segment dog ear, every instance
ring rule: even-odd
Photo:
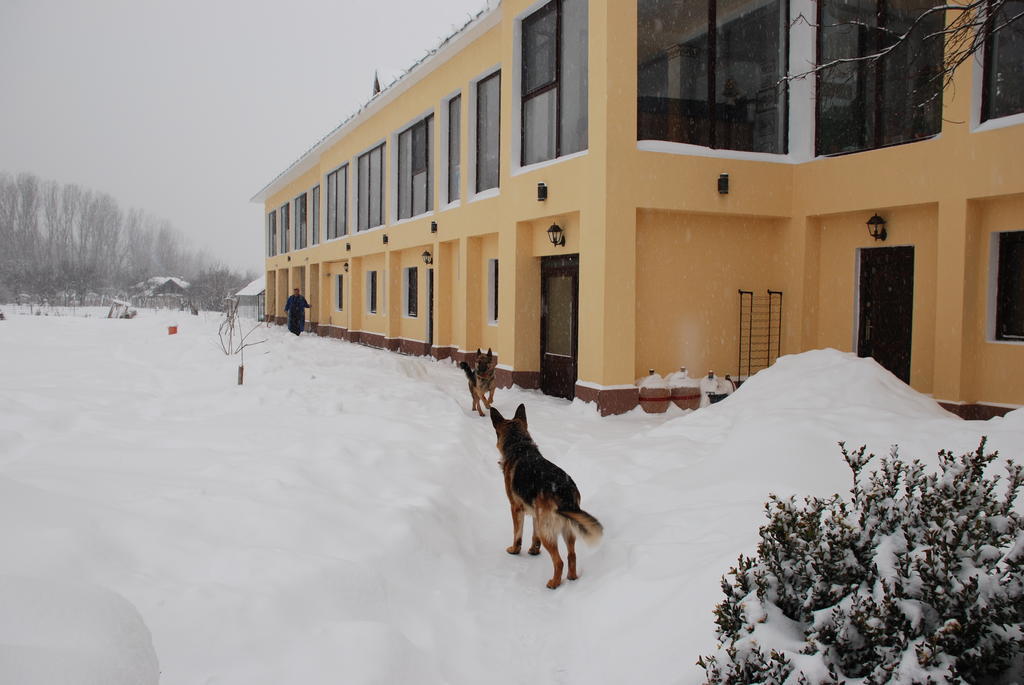
[[[480,348],[477,348],[476,353],[476,354],[478,357],[482,355]]]
[[[504,417],[502,415],[493,405],[490,409],[490,416],[492,421],[492,425],[496,428],[505,421]]]
[[[514,418],[520,420],[525,426],[527,423],[525,404],[520,404],[517,409],[515,413]]]

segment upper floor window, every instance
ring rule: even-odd
[[[457,95],[448,101],[448,129],[447,152],[448,158],[447,181],[447,202],[454,202],[460,198],[460,159],[461,147],[460,143],[461,127],[461,95]]]
[[[267,237],[268,241],[267,248],[267,257],[274,257],[277,253],[277,214],[275,210],[268,213],[267,218]]]
[[[818,0],[818,65],[825,65],[842,60],[818,72],[816,146],[817,154],[824,155],[871,149],[933,136],[940,132],[941,109],[944,12],[923,13],[934,6],[933,0]],[[891,49],[879,59],[858,59]],[[900,45],[895,41],[905,34]]]
[[[280,219],[280,251],[282,254],[289,251],[290,227],[290,204],[286,203],[280,207],[279,211]]]
[[[1024,341],[1024,231],[996,233],[998,240],[998,264],[996,294],[996,325],[995,336],[996,340]]]
[[[357,163],[357,178],[358,186],[357,209],[358,216],[357,229],[361,231],[384,224],[384,188],[383,165],[384,143],[359,156]]]
[[[587,0],[553,0],[523,20],[522,25],[522,131],[521,164],[526,165],[587,149],[588,141],[588,4]]]
[[[311,213],[312,217],[311,224],[311,241],[314,246],[320,243],[320,186],[318,185],[311,190]]]
[[[638,0],[638,87],[637,110],[638,140],[670,141],[721,149],[784,154],[787,150],[787,91],[784,80],[788,67],[788,2],[784,0]]]
[[[499,187],[500,94],[500,70],[479,81],[476,86],[476,192]]]
[[[1024,112],[1024,21],[1008,24],[1015,19],[1020,19],[1024,11],[1024,0],[1007,0],[1000,2],[989,0],[988,5],[990,15],[988,25],[996,31],[990,33],[985,47],[984,74],[984,88],[982,110],[982,121]]]
[[[433,186],[431,169],[432,159],[432,133],[433,115],[429,115],[398,135],[398,219],[403,219],[422,214],[432,209]]]
[[[326,182],[327,189],[326,226],[326,239],[330,240],[348,233],[347,224],[348,209],[347,204],[348,166],[347,164],[327,174]]]
[[[294,200],[295,209],[294,216],[295,227],[294,236],[294,248],[298,250],[306,247],[307,243],[307,194],[305,192]]]

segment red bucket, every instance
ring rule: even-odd
[[[175,325],[170,325],[172,326],[168,326],[168,335],[173,335],[177,333],[177,326]]]

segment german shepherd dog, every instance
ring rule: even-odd
[[[481,416],[485,416],[481,403],[489,409],[493,401],[495,389],[495,366],[492,352],[490,347],[485,355],[478,349],[476,353],[475,364],[475,369],[464,361],[459,364],[460,368],[464,371],[467,377],[469,389],[472,399],[472,408]]]
[[[534,522],[533,538],[529,553],[537,555],[542,544],[550,555],[553,566],[553,576],[547,583],[547,588],[556,589],[562,582],[563,561],[559,554],[558,541],[559,534],[565,539],[568,559],[568,580],[577,580],[575,545],[576,537],[580,536],[590,545],[598,544],[603,534],[603,526],[595,517],[580,509],[580,493],[572,478],[558,466],[544,458],[528,432],[525,406],[520,403],[512,419],[506,420],[496,408],[490,407],[490,416],[497,435],[497,448],[501,456],[499,463],[503,473],[513,521],[513,544],[505,550],[510,554],[518,554],[521,549],[525,514],[532,515]]]

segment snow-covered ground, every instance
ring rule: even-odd
[[[237,357],[225,357],[216,343],[217,316],[143,312],[135,320],[10,315],[0,330],[0,683],[153,683],[176,685],[363,683],[697,683],[703,676],[694,661],[714,648],[713,606],[722,598],[718,580],[740,553],[752,553],[768,493],[824,495],[848,490],[851,481],[836,444],[840,439],[882,453],[899,443],[901,455],[934,464],[937,449],[971,450],[984,434],[1003,455],[1024,460],[1024,410],[987,422],[961,422],[869,361],[828,350],[782,358],[721,403],[695,412],[598,417],[592,407],[518,389],[497,391],[496,406],[508,416],[525,402],[532,434],[545,455],[566,469],[580,486],[584,508],[605,524],[605,540],[595,549],[579,547],[580,580],[548,591],[549,558],[506,555],[512,528],[490,421],[472,414],[463,374],[453,365],[265,327],[253,335],[266,343],[247,349],[244,387],[236,386]]]

